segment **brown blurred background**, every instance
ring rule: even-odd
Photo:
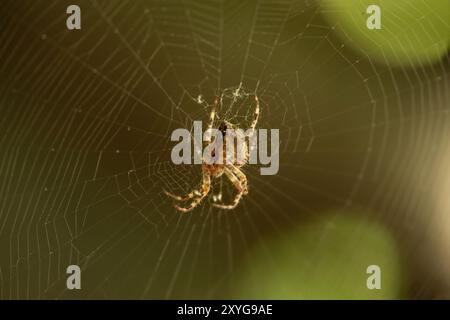
[[[383,11],[381,38],[372,38],[365,26],[365,1],[351,1],[344,8],[332,1],[8,1],[0,4],[0,149],[0,295],[1,299],[34,298],[256,298],[450,298],[450,119],[448,14],[423,1],[399,2]],[[175,166],[170,159],[170,133],[177,128],[191,128],[193,120],[207,120],[209,108],[194,102],[200,94],[209,105],[221,91],[241,85],[247,92],[256,92],[261,101],[260,128],[280,128],[280,172],[273,176],[260,176],[258,165],[245,166],[250,192],[235,210],[228,212],[212,208],[210,198],[188,215],[175,211],[163,188],[178,193],[188,192],[200,182],[200,166]],[[381,264],[384,289],[375,293],[365,289],[367,264]],[[65,290],[67,265],[76,264],[82,268],[82,291]],[[70,31],[66,29],[66,9],[71,3],[81,6],[82,30]],[[215,181],[214,189],[233,192],[228,181]],[[401,52],[392,45],[406,38]],[[426,41],[434,50],[421,53]],[[437,8],[446,2],[435,0]],[[402,25],[409,18],[416,23]]]

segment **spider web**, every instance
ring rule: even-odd
[[[356,54],[334,35],[337,25],[329,25],[321,15],[323,9],[314,1],[76,1],[82,11],[82,31],[68,32],[65,26],[65,8],[74,1],[3,1],[0,11],[1,103],[0,214],[0,298],[69,298],[75,295],[85,298],[214,298],[227,296],[223,288],[229,285],[240,260],[253,246],[265,246],[266,236],[276,234],[311,217],[320,218],[322,210],[360,205],[382,208],[387,221],[389,209],[402,206],[391,186],[391,174],[405,158],[401,148],[421,140],[425,144],[433,138],[424,134],[432,128],[438,132],[448,124],[448,62],[413,70],[399,67],[395,69],[375,63],[366,55]],[[180,194],[191,190],[201,182],[199,166],[176,166],[170,160],[172,130],[191,127],[197,119],[206,124],[215,96],[236,91],[257,95],[262,105],[258,128],[280,128],[280,172],[273,176],[259,176],[259,166],[251,165],[244,167],[249,183],[249,193],[232,213],[213,209],[210,196],[190,214],[181,214],[173,209],[173,202],[163,193],[164,189]],[[222,106],[223,117],[244,127],[253,115],[254,105],[243,102],[238,111]],[[66,266],[77,263],[83,271],[83,290],[74,294],[65,288]],[[234,192],[228,181],[220,179],[212,187]]]

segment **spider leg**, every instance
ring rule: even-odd
[[[256,127],[259,118],[260,112],[260,106],[258,97],[256,95],[254,96],[255,100],[255,105],[256,103],[254,114],[254,119],[251,124],[250,128],[253,129]]]
[[[216,115],[216,110],[219,103],[219,102],[218,98],[216,98],[212,109],[210,115],[210,117],[208,125],[208,129],[212,129],[213,125]]]
[[[238,178],[240,183],[242,187],[244,192],[243,193],[244,195],[248,194],[248,189],[247,178],[245,174],[237,167],[234,165],[229,165],[229,170]]]
[[[194,190],[184,196],[179,196],[169,192],[165,190],[163,190],[166,195],[172,198],[177,201],[183,202],[196,197],[201,197],[203,194],[206,180],[210,181],[210,177],[209,173],[203,170],[202,173],[202,184],[198,189],[194,189]]]
[[[193,198],[197,197],[201,195],[199,190],[194,190],[184,196],[178,196],[169,192],[165,190],[163,190],[166,195],[176,200],[181,202],[186,201]]]
[[[187,207],[183,207],[176,205],[174,205],[175,209],[181,212],[186,213],[191,211],[202,201],[203,197],[196,197]]]
[[[238,191],[238,192],[235,197],[231,204],[227,205],[214,203],[213,206],[214,206],[221,209],[228,210],[234,209],[238,204],[240,200],[245,193],[245,189],[244,188],[241,184],[238,178],[234,175],[232,171],[226,167],[224,171],[226,175],[230,180]]]
[[[186,207],[182,207],[175,204],[174,206],[178,211],[186,213],[194,209],[204,198],[209,192],[210,190],[211,181],[210,174],[204,171],[203,174],[202,183],[201,187],[197,190],[195,190],[188,195],[194,194],[193,198],[194,198],[192,202]],[[183,201],[187,201],[189,198],[185,200],[180,200]]]

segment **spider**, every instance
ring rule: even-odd
[[[241,151],[244,156],[244,161],[237,161],[237,157],[234,157],[234,161],[231,163],[226,162],[222,164],[208,164],[202,158],[202,182],[200,186],[184,196],[178,196],[164,190],[166,195],[179,202],[186,202],[193,199],[188,205],[183,207],[176,204],[173,205],[178,211],[186,213],[192,210],[200,204],[203,199],[207,196],[211,188],[211,180],[215,178],[219,178],[224,174],[231,182],[237,192],[233,200],[230,204],[218,203],[213,203],[213,206],[221,209],[230,210],[235,208],[239,203],[243,195],[248,195],[248,187],[247,178],[241,169],[248,161],[249,157],[248,147],[246,143],[240,143],[235,148],[235,152]],[[254,117],[249,129],[254,129],[258,122],[260,111],[259,101],[258,97],[254,95],[255,106]],[[212,109],[209,115],[208,129],[212,129],[216,116],[216,110],[219,104],[219,98],[216,98]],[[227,121],[222,120],[218,128],[224,137],[227,129],[236,129],[235,125]],[[225,158],[226,156],[226,140],[223,138],[223,152]],[[236,150],[236,148],[241,148],[241,150]],[[212,157],[216,156],[213,152]]]

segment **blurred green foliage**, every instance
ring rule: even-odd
[[[447,51],[450,43],[449,23],[450,19],[450,2],[445,0],[334,0],[319,0],[324,16],[331,26],[336,26],[336,31],[348,44],[368,57],[377,61],[391,65],[415,65],[430,64],[440,60]],[[366,12],[367,7],[372,4],[380,6],[381,12],[381,30],[371,30],[366,27],[366,20],[371,15]]]
[[[287,233],[268,241],[265,245],[257,247],[246,259],[239,271],[239,275],[233,290],[235,298],[274,299],[395,299],[402,298],[402,278],[400,262],[395,242],[386,229],[375,223],[370,223],[363,217],[359,218],[332,214],[325,219],[296,228]],[[368,265],[378,265],[381,269],[381,289],[368,290],[367,285],[367,278],[372,274],[367,274]]]

